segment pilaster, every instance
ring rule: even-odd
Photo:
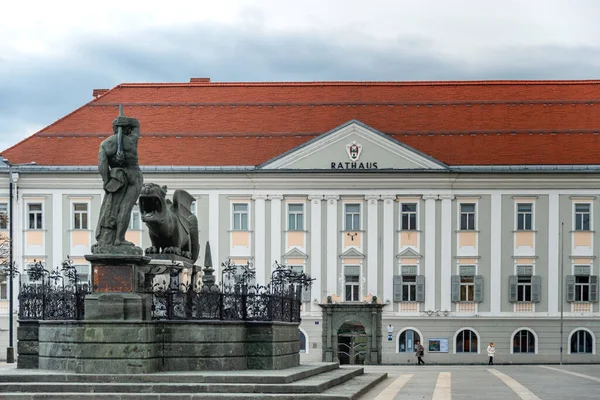
[[[278,194],[274,195],[269,195],[269,199],[271,202],[271,224],[270,235],[271,253],[269,265],[273,267],[275,261],[282,262],[281,257],[281,250],[282,246],[281,242],[283,233],[282,230],[282,211],[281,209],[283,196]]]
[[[441,203],[441,224],[440,228],[441,232],[441,242],[440,246],[441,250],[441,269],[440,278],[441,282],[440,293],[440,309],[444,311],[446,310],[451,311],[451,286],[450,284],[452,272],[452,201],[455,197],[451,195],[440,195]],[[426,282],[430,278],[426,277]]]
[[[425,249],[424,253],[425,275],[425,310],[435,310],[436,298],[436,273],[435,269],[436,257],[436,205],[435,203],[438,198],[438,195],[424,195],[423,198],[425,202]]]
[[[321,206],[322,208],[323,195],[312,195],[308,197],[311,207],[310,236],[310,255],[309,259],[310,265],[310,273],[311,277],[316,279],[313,282],[311,292],[313,297],[319,303],[323,303],[322,260],[322,236],[321,238],[322,226],[321,219],[322,215]]]
[[[381,296],[378,292],[378,281],[377,277],[378,273],[378,211],[378,203],[381,197],[380,195],[366,195],[365,199],[367,203],[367,289],[368,293],[374,296]]]
[[[324,198],[327,202],[327,235],[326,240],[327,246],[326,261],[327,259],[326,272],[327,279],[325,284],[326,290],[326,297],[337,293],[338,250],[338,240],[339,236],[338,219],[338,205],[339,195],[328,195]],[[342,295],[342,293],[338,293],[338,295]]]
[[[390,306],[386,306],[386,311],[393,311],[392,303],[393,305],[393,286],[394,264],[395,257],[394,250],[395,233],[394,230],[394,207],[396,197],[392,195],[382,195],[381,198],[383,202],[383,227],[382,231],[383,245],[382,257],[383,273],[383,296],[382,301],[385,305],[389,301]]]
[[[254,202],[254,211],[255,215],[254,222],[254,255],[256,275],[256,279],[257,283],[264,285],[268,284],[267,276],[269,269],[266,265],[267,261],[266,254],[266,203],[267,195],[255,195],[251,197]]]

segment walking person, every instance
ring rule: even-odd
[[[493,342],[490,342],[489,346],[487,348],[488,357],[489,357],[488,365],[494,365],[495,347]]]
[[[416,341],[415,343],[416,349],[416,354],[415,354],[418,360],[418,365],[425,364],[425,363],[422,358],[424,355],[424,348],[420,343],[420,341]]]

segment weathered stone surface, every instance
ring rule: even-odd
[[[20,355],[37,355],[39,350],[39,342],[37,341],[18,341],[17,344],[17,353]]]
[[[30,355],[22,354],[24,355],[19,354],[17,361],[17,368],[20,369],[37,369],[38,367],[38,356],[36,355]]]
[[[160,357],[159,349],[156,343],[65,343],[55,343],[49,342],[40,344],[40,351],[39,353],[41,357],[74,358],[104,359],[142,359]]]
[[[142,321],[151,319],[151,298],[149,294],[127,293],[93,293],[85,297],[85,316],[86,320],[98,320],[115,321],[124,320],[122,321],[137,320]]]
[[[38,340],[39,322],[35,321],[19,320],[17,330],[17,340]]]
[[[232,342],[242,342],[247,340],[246,327],[244,323],[228,323],[224,321],[188,322],[178,322],[172,321],[164,323],[165,337],[165,341],[172,342],[221,342],[225,341]]]
[[[212,357],[216,356],[223,357],[242,357],[246,355],[247,351],[246,343],[242,342],[226,343],[164,343],[164,353],[165,357]]]

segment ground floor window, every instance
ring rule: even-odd
[[[306,353],[307,351],[307,342],[305,334],[301,331],[299,331],[300,353]]]
[[[478,353],[478,338],[476,333],[468,329],[464,329],[458,333],[456,339],[455,348],[457,353]]]
[[[513,353],[517,354],[518,353],[535,353],[535,338],[534,333],[528,330],[524,329],[519,331],[514,335],[513,340]]]
[[[593,340],[591,335],[588,331],[584,330],[578,330],[572,334],[570,344],[570,353],[582,353],[591,354],[593,351]]]
[[[398,352],[416,352],[416,347],[415,342],[420,341],[420,336],[415,330],[408,329],[404,331],[399,335],[398,348]]]

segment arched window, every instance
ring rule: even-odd
[[[306,353],[307,351],[307,344],[306,335],[301,331],[299,331],[300,353]]]
[[[526,329],[522,329],[515,333],[513,337],[513,354],[522,353],[535,353],[536,345],[536,340],[535,336],[533,332]]]
[[[579,353],[585,353],[592,354],[593,350],[593,339],[591,333],[585,330],[581,329],[574,332],[571,336],[570,347],[570,351],[572,354]]]
[[[456,353],[478,353],[478,338],[477,334],[473,331],[469,329],[464,329],[457,334],[455,344]]]
[[[411,329],[407,329],[400,333],[398,341],[398,352],[416,352],[416,344],[415,346],[416,341],[420,341],[420,335],[415,331]]]

